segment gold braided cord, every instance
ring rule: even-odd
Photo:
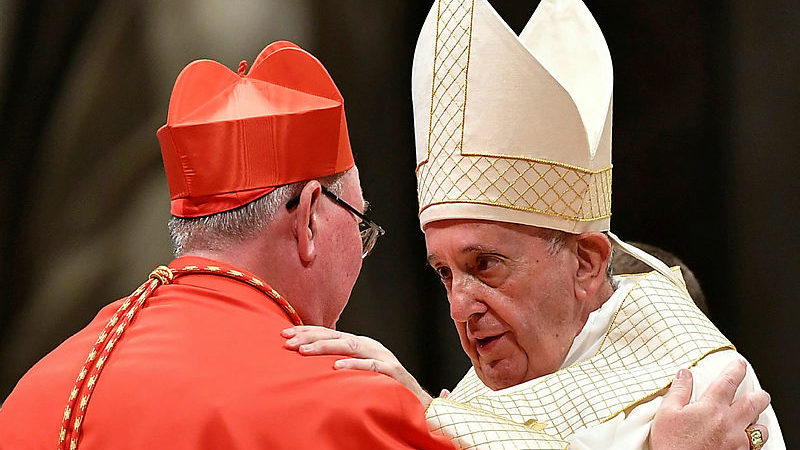
[[[69,396],[63,417],[59,437],[58,450],[66,450],[68,445],[70,450],[77,450],[85,414],[100,375],[118,341],[158,286],[172,283],[175,277],[190,274],[207,274],[226,277],[245,283],[257,289],[282,308],[294,325],[303,325],[302,320],[292,306],[276,291],[257,277],[234,269],[225,270],[220,267],[211,265],[203,267],[190,265],[182,268],[172,269],[166,266],[159,266],[150,273],[148,280],[129,296],[115,312],[98,337],[77,377]]]
[[[169,284],[173,281],[174,275],[173,271],[168,267],[162,265],[155,268],[149,275],[149,279],[156,279],[162,284]]]
[[[65,450],[69,441],[69,450],[76,450],[78,446],[84,417],[99,376],[116,344],[138,311],[147,299],[161,282],[161,277],[171,279],[171,275],[165,277],[164,273],[171,270],[164,266],[160,266],[152,272],[148,280],[126,299],[113,315],[97,339],[84,364],[69,395],[68,404],[65,410],[60,431],[58,449]]]

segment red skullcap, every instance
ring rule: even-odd
[[[216,61],[198,60],[190,63],[178,76],[172,92],[166,124],[158,132],[171,198],[171,214],[181,217],[199,217],[233,209],[246,204],[270,192],[280,185],[327,176],[344,171],[354,166],[348,135],[342,97],[327,71],[317,59],[293,43],[281,41],[268,45],[259,55],[246,75],[246,62],[240,63],[238,75]]]

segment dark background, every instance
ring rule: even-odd
[[[90,320],[100,306],[133,290],[154,266],[171,260],[167,233],[168,197],[155,131],[165,120],[170,89],[180,69],[191,60],[207,56],[235,69],[240,59],[252,60],[264,45],[276,39],[291,39],[318,56],[330,71],[345,97],[351,140],[374,218],[389,231],[367,261],[339,328],[376,337],[392,349],[431,392],[454,385],[468,366],[448,318],[447,298],[424,263],[424,244],[416,218],[413,137],[409,80],[413,49],[430,1],[260,0],[89,1],[81,0],[0,1],[0,209],[0,398],[4,398],[29,365]],[[624,239],[652,243],[677,253],[695,272],[706,292],[713,320],[755,367],[762,383],[770,393],[789,448],[800,439],[797,378],[800,355],[796,335],[800,281],[798,218],[800,119],[800,10],[795,0],[672,0],[668,1],[608,0],[587,2],[609,42],[615,69],[613,230]],[[519,32],[539,2],[506,0],[491,2],[515,30]]]

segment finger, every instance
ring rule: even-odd
[[[364,347],[360,345],[357,339],[349,338],[337,338],[333,339],[319,340],[297,346],[298,352],[304,355],[340,355],[358,358],[375,358],[381,356],[373,353],[371,355],[364,351]]]
[[[770,402],[770,398],[769,394],[762,390],[751,392],[744,395],[732,404],[733,413],[735,417],[739,418],[743,423],[752,423],[756,422],[759,416],[768,406]]]
[[[693,380],[691,372],[687,369],[680,369],[677,374],[676,377],[664,398],[662,402],[661,408],[679,410],[688,404],[691,398],[693,386]]]
[[[759,424],[755,424],[748,427],[746,431],[748,441],[750,444],[750,448],[754,448],[758,443],[758,434],[749,432],[749,430],[757,430],[761,432],[761,442],[766,443],[768,439],[769,435],[767,427],[763,425]]]
[[[321,326],[303,325],[301,326],[296,326],[282,330],[281,334],[285,336],[293,336],[310,333],[315,334],[349,334],[344,332]]]
[[[292,337],[303,332],[313,331],[320,329],[329,329],[324,327],[319,326],[305,325],[300,326],[295,326],[285,329],[281,331],[281,335],[285,337]]]
[[[728,405],[733,404],[733,399],[737,389],[744,378],[746,371],[746,363],[742,360],[737,360],[727,365],[719,377],[712,382],[703,395],[702,400],[722,403]]]
[[[352,336],[345,333],[322,327],[309,327],[306,329],[297,330],[297,334],[293,337],[287,340],[285,344],[287,348],[295,349],[300,346],[322,340],[327,340],[340,339],[345,337]]]
[[[290,338],[296,335],[297,333],[296,327],[291,327],[293,328],[288,328],[281,331],[281,336],[285,337],[286,338]]]
[[[369,371],[381,373],[388,375],[390,375],[386,369],[386,365],[380,361],[373,359],[343,359],[335,361],[334,365],[334,369],[345,369]]]
[[[440,398],[446,398],[450,395],[450,391],[446,389],[442,389],[439,395]]]

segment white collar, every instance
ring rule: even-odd
[[[590,313],[586,322],[580,333],[575,337],[564,361],[559,368],[560,369],[573,365],[589,358],[597,352],[616,312],[622,301],[628,294],[636,282],[632,277],[614,277],[613,281],[617,287],[611,297],[598,309]]]

